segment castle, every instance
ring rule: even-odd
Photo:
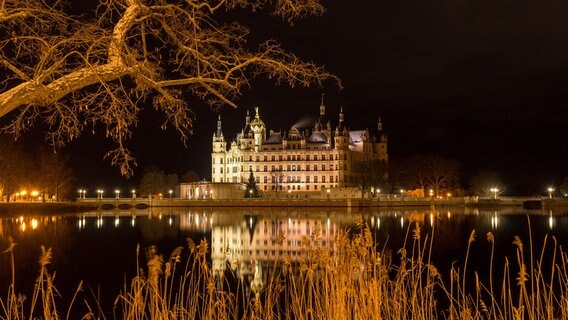
[[[388,161],[387,146],[387,137],[382,128],[380,118],[374,130],[350,130],[345,123],[343,109],[339,112],[337,126],[333,129],[327,114],[322,95],[319,117],[311,127],[305,128],[293,127],[286,132],[272,130],[268,131],[261,117],[259,107],[255,108],[255,115],[252,120],[247,110],[244,127],[230,143],[226,140],[222,131],[222,122],[219,115],[216,130],[213,135],[212,142],[211,166],[212,183],[247,183],[251,171],[254,175],[259,191],[267,194],[280,191],[309,193],[314,192],[320,193],[324,190],[356,186],[356,173],[353,165],[356,161],[373,160]]]

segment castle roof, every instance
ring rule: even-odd
[[[271,132],[265,143],[266,144],[281,144],[283,139],[281,133],[279,132]]]
[[[358,130],[354,131],[349,131],[349,143],[351,144],[363,142],[365,134],[366,134],[366,130]]]
[[[307,142],[312,143],[328,143],[328,140],[326,136],[321,132],[316,132],[313,132],[308,139]]]

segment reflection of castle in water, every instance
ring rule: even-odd
[[[293,261],[302,255],[302,251],[307,249],[305,241],[311,238],[312,244],[316,244],[321,248],[333,250],[333,241],[340,227],[340,223],[336,216],[317,216],[303,217],[280,215],[262,215],[246,214],[240,216],[238,220],[231,216],[219,216],[219,222],[214,224],[211,233],[211,255],[214,272],[222,272],[228,262],[234,270],[238,270],[241,275],[253,274],[255,267],[259,265],[263,268],[272,267],[275,261],[280,260],[287,256]]]

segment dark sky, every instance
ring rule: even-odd
[[[565,135],[567,119],[568,87],[568,0],[447,0],[443,1],[389,0],[335,0],[324,2],[328,9],[324,16],[305,19],[292,26],[268,15],[237,15],[242,23],[252,27],[252,43],[261,39],[276,39],[303,59],[317,62],[342,78],[344,89],[340,90],[329,82],[324,89],[279,87],[264,80],[255,81],[239,102],[239,110],[222,109],[225,136],[233,138],[242,126],[246,109],[260,105],[262,117],[269,129],[286,129],[306,115],[317,115],[321,92],[325,93],[325,100],[331,119],[335,119],[340,106],[344,107],[347,123],[352,128],[372,127],[380,115],[389,139],[389,152],[391,159],[417,153],[436,153],[459,160],[462,164],[465,187],[470,175],[481,169],[495,170],[501,176],[508,194],[541,192],[550,184],[558,184],[567,175],[568,151]],[[151,114],[146,116],[131,145],[139,160],[138,175],[122,184],[135,184],[145,166],[154,163],[166,171],[180,174],[192,168],[204,177],[210,179],[210,142],[217,115],[206,107],[197,105],[195,111],[197,116],[194,134],[186,150],[174,133],[160,131]],[[120,183],[117,170],[102,160],[103,148],[95,148],[89,153],[82,152],[86,145],[97,146],[101,141],[86,136],[66,149],[73,155],[79,180],[100,184],[110,181]]]

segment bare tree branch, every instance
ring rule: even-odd
[[[280,47],[278,43],[270,40],[260,45],[255,52],[244,46],[250,30],[238,23],[217,21],[216,12],[223,9],[246,8],[253,10],[272,7],[273,14],[291,22],[309,15],[320,15],[324,10],[319,0],[110,0],[102,1],[93,13],[80,15],[70,14],[77,2],[70,2],[64,7],[58,0],[52,3],[42,0],[2,0],[0,7],[0,33],[7,35],[0,43],[0,70],[4,70],[6,75],[0,82],[0,116],[13,115],[13,121],[4,129],[15,134],[20,134],[38,121],[46,122],[50,129],[48,137],[54,145],[60,146],[76,138],[88,127],[92,130],[102,127],[107,137],[115,141],[117,147],[107,154],[113,164],[120,166],[122,174],[129,175],[135,158],[126,147],[126,141],[131,138],[133,128],[138,122],[139,102],[152,100],[154,108],[164,114],[163,127],[174,126],[185,142],[193,124],[193,112],[183,97],[190,94],[213,107],[230,106],[235,108],[244,88],[249,88],[251,79],[260,76],[293,86],[321,85],[325,79],[333,79],[340,87],[340,80],[312,62],[305,62]]]

